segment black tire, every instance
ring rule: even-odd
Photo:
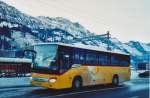
[[[119,84],[119,77],[116,75],[115,75],[112,80],[112,85],[114,86],[118,86]]]
[[[74,79],[72,83],[72,88],[75,90],[82,88],[82,79],[78,77]]]

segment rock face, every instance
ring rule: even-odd
[[[43,16],[35,17],[30,16],[25,14],[21,12],[15,8],[1,1],[0,2],[0,49],[17,49],[32,45],[32,44],[42,42],[49,42],[53,41],[57,42],[61,42],[65,40],[71,40],[73,39],[86,37],[94,35],[96,35],[92,32],[91,32],[78,23],[71,22],[70,20],[60,17],[52,18]],[[150,50],[150,43],[142,43],[134,41],[131,41],[127,43],[123,43],[119,41],[119,40],[115,38],[111,38],[110,41],[110,46],[113,52],[114,51],[120,51],[126,53],[131,54],[132,62],[133,64],[138,62],[139,60],[143,59],[147,60],[147,55]],[[95,39],[97,40],[80,41],[75,43],[78,44],[82,44],[95,46],[106,49],[107,47],[107,40],[105,39]]]

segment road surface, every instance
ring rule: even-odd
[[[130,81],[120,85],[121,86],[116,87],[108,86],[102,86],[88,87],[81,89],[83,90],[74,91],[67,89],[69,90],[51,90],[39,87],[25,87],[7,88],[0,88],[0,98],[149,98],[149,78],[143,78],[139,79],[134,79]]]

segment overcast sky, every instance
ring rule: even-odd
[[[150,42],[150,0],[1,0],[15,7],[23,12],[32,16],[40,16],[59,17],[63,17],[69,19],[74,22],[78,22],[89,30],[98,34],[102,34],[109,30],[112,36],[115,37],[124,42],[131,40],[139,41],[144,42]]]

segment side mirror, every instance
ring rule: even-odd
[[[73,63],[72,68],[80,67],[82,65],[78,64],[74,64]]]
[[[24,50],[24,54],[23,52],[25,58],[29,58],[33,60],[32,61],[35,59],[36,55],[36,51],[32,50]]]

